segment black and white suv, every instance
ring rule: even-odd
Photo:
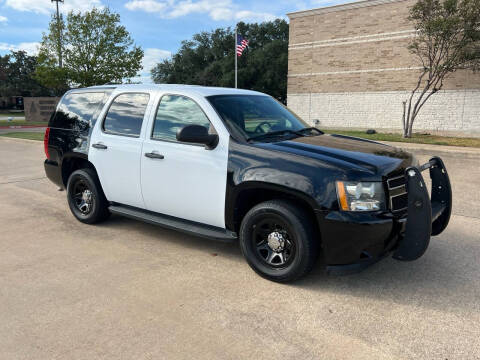
[[[71,90],[63,96],[45,134],[45,173],[57,185],[66,189],[70,210],[79,221],[90,224],[105,220],[111,212],[210,238],[233,241],[238,239],[245,258],[257,273],[271,280],[284,282],[298,279],[312,269],[318,254],[322,253],[328,272],[344,273],[359,270],[389,254],[400,260],[414,260],[425,252],[431,236],[441,233],[448,224],[451,210],[451,188],[446,170],[440,158],[433,158],[421,167],[410,154],[396,148],[370,141],[338,135],[327,135],[306,123],[271,97],[259,92],[222,88],[175,85],[120,85]],[[420,172],[427,169],[432,177],[431,200]]]

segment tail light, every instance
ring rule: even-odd
[[[49,158],[50,160],[49,150],[48,152],[49,137],[50,131],[50,127],[47,127],[45,132],[44,139],[44,148],[45,154],[48,160]]]

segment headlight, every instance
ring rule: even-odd
[[[373,211],[385,209],[385,198],[383,186],[381,182],[351,182],[337,181],[336,183],[337,193],[340,209],[346,211]]]

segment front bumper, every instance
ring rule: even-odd
[[[379,212],[373,213],[349,212],[336,211],[318,215],[319,224],[321,229],[323,250],[328,273],[335,274],[344,274],[357,272],[393,253],[394,258],[400,260],[415,260],[422,256],[428,247],[431,236],[438,235],[447,227],[451,213],[452,195],[448,174],[442,160],[435,156],[427,163],[421,166],[407,168],[405,173],[408,196],[408,208],[406,214],[400,217],[392,214]],[[429,169],[432,185],[431,198],[430,198],[424,181],[421,172]]]

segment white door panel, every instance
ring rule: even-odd
[[[144,141],[143,153],[157,152],[165,157],[161,159],[153,159],[142,155],[142,191],[144,195],[146,208],[149,210],[176,217],[224,228],[225,227],[224,214],[227,165],[224,147],[218,146],[213,150],[207,150],[201,146],[183,144],[152,140]]]
[[[102,114],[100,119],[97,122],[92,133],[88,157],[95,167],[106,198],[110,201],[141,208],[145,208],[141,190],[140,175],[140,169],[142,154],[143,139],[151,109],[151,105],[154,101],[153,97],[150,93],[147,107],[141,107],[141,115],[143,112],[143,123],[140,118],[140,132],[135,136],[127,136],[109,133],[114,129],[108,129],[109,132],[105,132],[102,128],[102,124],[105,114]],[[109,113],[111,104],[115,104],[115,99],[125,95],[146,95],[145,92],[138,94],[134,92],[122,92],[117,94],[112,94],[112,98],[106,112],[107,117],[115,115]],[[119,113],[115,117],[119,120],[118,124],[128,131],[129,124],[124,120],[129,117]],[[105,150],[94,146],[100,144],[106,146]],[[126,112],[131,111],[127,106]],[[135,99],[133,99],[133,104],[135,104]]]
[[[146,208],[151,211],[218,227],[225,228],[225,201],[227,174],[229,135],[218,116],[205,98],[191,94],[189,98],[194,100],[213,125],[219,137],[219,142],[215,149],[207,150],[204,146],[198,145],[151,139],[152,129],[156,115],[156,105],[152,110],[152,114],[143,146],[141,165],[141,175],[142,191]],[[154,159],[146,157],[144,153],[151,153],[151,151],[163,155],[163,159]],[[184,113],[186,119],[188,114]]]
[[[144,204],[141,194],[140,179],[140,168],[142,144],[143,140],[140,138],[133,138],[101,133],[91,139],[92,144],[100,143],[106,145],[107,149],[90,148],[89,155],[89,159],[94,165],[97,170],[102,187],[106,197],[109,201],[113,201],[127,205],[143,208]]]

